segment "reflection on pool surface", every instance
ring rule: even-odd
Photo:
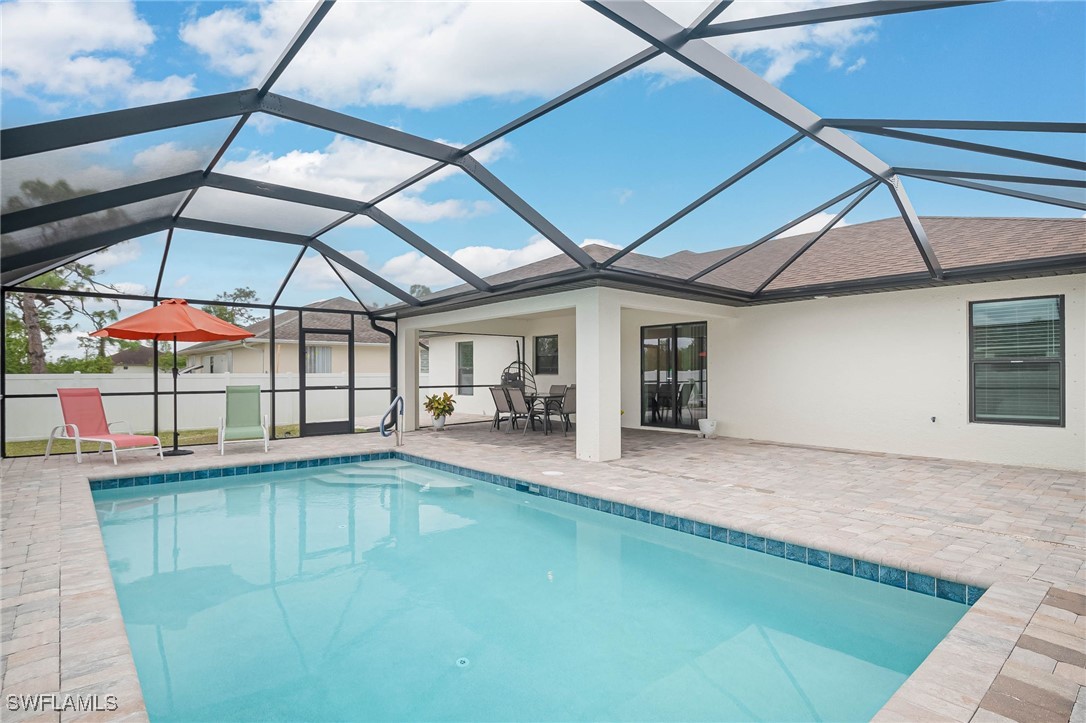
[[[874,714],[968,609],[958,604],[395,460],[369,462],[94,492],[99,519],[148,710],[153,720],[861,720]]]

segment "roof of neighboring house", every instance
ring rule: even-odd
[[[340,297],[307,304],[304,308],[315,310],[301,312],[306,328],[338,329],[349,333],[351,326],[351,315],[339,313],[319,313],[323,308],[364,313],[364,308],[356,302]],[[296,309],[277,313],[274,318],[276,342],[298,341],[299,336],[299,313]],[[390,337],[372,329],[366,317],[355,317],[354,340],[356,344],[388,344]],[[266,341],[270,339],[271,320],[265,319],[244,327],[253,333],[255,337],[242,341],[262,340]],[[185,353],[222,348],[226,345],[234,346],[243,342],[203,342],[184,349]],[[342,336],[329,334],[307,334],[307,341],[342,342]]]
[[[109,357],[112,363],[116,366],[153,366],[154,352],[152,347],[142,345],[136,348],[124,349],[113,354]]]
[[[944,269],[957,269],[1016,261],[1023,261],[1086,254],[1086,218],[989,218],[921,217],[931,245]],[[900,217],[896,217],[835,228],[827,233],[767,287],[767,291],[876,278],[927,271],[908,229]],[[817,233],[774,238],[746,252],[697,281],[751,293]],[[704,252],[682,251],[660,258],[631,252],[614,264],[618,267],[685,280],[745,246],[738,246]],[[561,254],[487,277],[486,281],[494,285],[532,279],[557,272],[577,270],[576,262]],[[583,249],[599,263],[611,257],[617,249],[592,243]],[[466,283],[433,294],[443,296],[472,289]]]

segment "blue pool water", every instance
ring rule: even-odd
[[[153,720],[448,720],[471,721],[546,720],[865,720],[875,713],[964,613],[966,606],[400,461],[381,461],[99,491],[94,496],[113,575],[147,706]]]

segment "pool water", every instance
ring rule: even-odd
[[[151,720],[409,720],[413,721],[608,720],[866,720],[877,711],[966,611],[966,606],[400,461],[369,462],[94,492],[105,545]]]

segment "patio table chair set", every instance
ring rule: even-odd
[[[521,386],[501,386],[489,387],[495,406],[495,413],[492,420],[491,430],[501,430],[501,422],[509,422],[510,429],[518,429],[518,420],[524,420],[522,435],[527,433],[529,426],[534,432],[536,420],[540,422],[545,434],[549,434],[551,417],[557,417],[561,423],[564,437],[573,425],[571,417],[576,413],[576,385],[552,385],[548,392],[526,394]]]
[[[117,452],[154,449],[161,460],[163,453],[160,438],[154,435],[133,434],[127,422],[107,422],[101,391],[97,388],[57,388],[64,423],[53,428],[46,444],[45,459],[50,457],[54,439],[74,440],[77,463],[82,463],[82,447],[84,443],[97,444],[100,455],[108,444],[116,466]],[[225,443],[262,440],[267,453],[269,445],[269,428],[267,415],[260,416],[260,387],[256,385],[240,386],[227,386],[225,415],[220,418],[217,433],[220,455],[225,454]],[[112,427],[121,425],[129,428],[123,432],[114,432]]]

